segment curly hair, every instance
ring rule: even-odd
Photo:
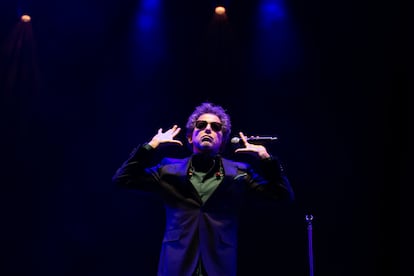
[[[189,117],[186,126],[187,131],[186,133],[187,137],[191,136],[195,127],[196,122],[199,117],[204,114],[208,113],[216,115],[220,120],[222,124],[223,141],[222,145],[222,149],[229,139],[231,131],[231,123],[230,116],[226,112],[226,111],[223,107],[214,104],[210,102],[203,102],[201,105],[197,106],[193,112]]]

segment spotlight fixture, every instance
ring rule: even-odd
[[[24,13],[21,17],[21,21],[25,22],[26,23],[30,22],[31,21],[31,17],[29,15],[25,14]]]
[[[223,7],[225,6],[217,6],[215,9],[215,13],[218,15],[224,15],[226,12],[225,8]]]

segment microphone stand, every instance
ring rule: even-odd
[[[308,242],[309,269],[310,276],[312,276],[314,275],[313,256],[312,237],[312,225],[313,215],[310,214],[305,216],[305,219],[307,223]]]

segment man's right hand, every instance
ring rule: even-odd
[[[153,137],[151,141],[148,143],[151,147],[156,148],[161,144],[171,143],[174,144],[182,146],[184,144],[179,140],[174,140],[175,136],[182,130],[176,125],[173,126],[173,127],[168,130],[164,132],[163,132],[162,128],[159,129],[157,134]]]

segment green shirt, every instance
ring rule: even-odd
[[[205,203],[208,199],[213,193],[223,179],[223,174],[221,170],[220,171],[220,172],[213,173],[209,173],[193,171],[190,180],[194,187],[197,191],[203,203]]]

